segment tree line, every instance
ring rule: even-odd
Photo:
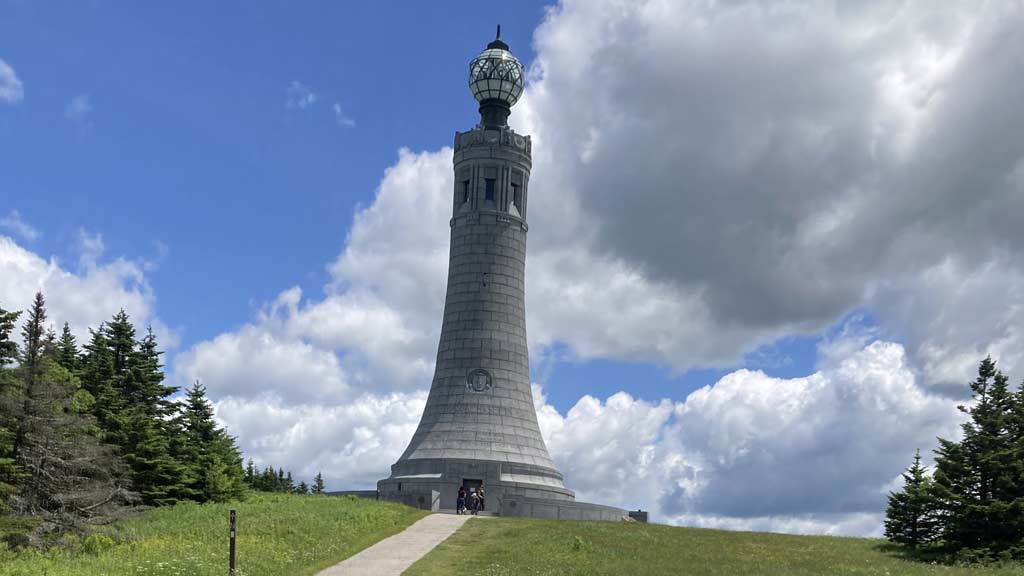
[[[325,487],[322,474],[318,472],[311,484],[301,481],[296,486],[291,471],[286,472],[280,468],[276,470],[271,466],[265,467],[263,471],[257,470],[252,459],[250,459],[245,469],[245,482],[252,489],[257,491],[306,495],[321,495],[325,493]]]
[[[970,405],[958,407],[968,417],[962,425],[962,437],[959,442],[940,438],[932,473],[922,464],[919,450],[903,477],[904,487],[889,495],[884,534],[891,541],[923,554],[938,553],[960,561],[1024,560],[1024,381],[1016,391],[1011,391],[1008,379],[989,357],[980,363],[977,377],[970,385],[972,395]]]
[[[67,322],[59,335],[48,328],[45,298],[40,292],[26,312],[19,340],[13,335],[22,312],[0,309],[0,514],[38,518],[37,535],[84,527],[89,523],[116,516],[133,505],[162,506],[184,501],[203,502],[242,498],[247,488],[240,452],[234,438],[216,424],[204,387],[197,382],[179,399],[172,399],[179,389],[165,384],[158,341],[150,328],[140,337],[124,310],[91,331],[89,342],[80,347]]]

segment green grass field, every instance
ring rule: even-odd
[[[238,514],[238,576],[298,576],[309,575],[336,563],[383,538],[398,532],[424,515],[421,511],[395,504],[339,497],[313,496],[255,495],[240,503],[220,505],[182,505],[151,510],[139,517],[120,522],[109,533],[109,538],[93,535],[71,550],[52,550],[48,553],[0,551],[0,576],[119,576],[123,575],[222,576],[228,573],[228,510],[234,507]]]
[[[405,576],[514,576],[622,575],[637,576],[667,575],[766,576],[842,575],[913,576],[939,575],[950,576],[1024,576],[1024,566],[996,568],[962,568],[907,561],[890,552],[882,541],[870,539],[786,535],[683,528],[637,523],[586,522],[561,522],[526,519],[481,518],[470,520],[457,532],[405,572]]]

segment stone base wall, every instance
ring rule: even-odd
[[[523,498],[504,498],[500,504],[499,515],[505,517],[526,517],[556,520],[616,521],[620,521],[628,517],[626,510],[602,505],[578,502]]]
[[[442,508],[441,505],[440,493],[435,490],[418,490],[412,491],[381,493],[379,499],[403,504],[415,508],[437,512]]]

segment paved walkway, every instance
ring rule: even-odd
[[[457,530],[471,515],[431,514],[418,521],[402,532],[381,541],[336,565],[318,573],[317,576],[398,576],[410,566]]]

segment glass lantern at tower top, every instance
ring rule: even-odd
[[[523,66],[508,50],[495,48],[488,48],[483,51],[470,63],[469,86],[471,91],[478,102],[490,99],[500,100],[510,107],[518,101],[523,89]]]
[[[470,62],[469,79],[469,88],[475,99],[479,102],[483,123],[489,125],[493,124],[504,125],[511,108],[518,100],[522,93],[524,72],[522,64],[509,52],[507,44],[500,40],[500,26],[497,39]]]

